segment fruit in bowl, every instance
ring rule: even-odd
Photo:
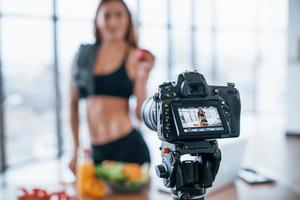
[[[88,161],[78,166],[76,185],[77,185],[77,190],[79,194],[79,195],[89,197],[95,198],[99,198],[104,197],[107,193],[106,187],[104,182],[96,177],[96,168],[92,162]]]
[[[112,190],[116,192],[128,193],[137,192],[141,191],[149,182],[149,164],[147,163],[141,165],[134,163],[125,163],[113,161],[104,161],[101,165],[97,166],[96,171],[96,176],[106,181]]]

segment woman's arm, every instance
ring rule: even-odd
[[[77,87],[73,85],[71,85],[70,102],[70,121],[72,133],[73,139],[74,149],[74,153],[76,153],[79,147],[79,101]]]
[[[73,139],[73,149],[72,158],[69,164],[69,167],[74,174],[76,174],[77,159],[77,155],[79,147],[80,147],[79,136],[79,118],[79,102],[80,96],[78,88],[78,79],[80,71],[79,69],[78,62],[79,59],[82,54],[82,51],[84,47],[85,46],[81,45],[76,53],[72,63],[71,72],[70,96],[70,122]]]
[[[69,167],[74,174],[76,174],[77,159],[77,155],[79,147],[80,147],[79,138],[79,91],[76,83],[76,79],[75,78],[78,72],[78,67],[76,63],[77,62],[80,50],[76,53],[76,54],[72,64],[71,74],[70,95],[70,122],[73,139],[73,149],[72,158],[69,164]]]
[[[137,49],[135,53],[136,67],[135,74],[135,78],[134,93],[136,97],[136,106],[135,113],[138,119],[142,120],[141,112],[141,108],[143,103],[147,96],[147,82],[149,75],[150,72],[154,64],[154,60],[155,60],[154,56],[148,51]]]
[[[141,108],[143,103],[147,96],[147,91],[146,85],[148,77],[148,75],[146,79],[136,78],[135,83],[134,89],[134,93],[136,97],[136,106],[135,113],[137,117],[141,122],[142,118],[141,113]]]
[[[79,103],[78,92],[77,87],[73,84],[71,85],[70,94],[70,120],[71,128],[73,139],[73,151],[72,158],[69,164],[69,167],[74,174],[76,174],[77,158],[77,153],[80,145],[79,142]]]

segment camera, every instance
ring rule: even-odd
[[[227,86],[218,86],[208,85],[203,75],[196,71],[190,72],[187,71],[178,75],[177,81],[171,82],[166,82],[160,85],[156,94],[145,101],[142,108],[142,116],[144,121],[148,128],[157,132],[158,136],[162,142],[160,149],[161,151],[162,163],[155,167],[156,173],[158,177],[162,178],[165,186],[171,188],[173,200],[204,200],[207,187],[211,187],[219,169],[221,158],[221,153],[216,139],[238,137],[240,132],[240,119],[241,105],[239,92],[235,87],[235,83],[227,83]],[[190,158],[186,160],[184,158],[188,154]]]
[[[160,140],[172,143],[176,143],[208,139],[239,137],[240,127],[240,116],[241,106],[239,92],[235,87],[235,83],[227,83],[227,86],[216,86],[208,85],[203,75],[195,71],[193,72],[185,72],[180,74],[175,82],[166,82],[159,86],[158,92],[154,96],[147,99],[143,105],[142,114],[145,123],[147,127],[157,132]]]

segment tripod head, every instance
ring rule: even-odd
[[[158,177],[163,178],[164,186],[171,188],[173,197],[174,200],[190,200],[195,199],[200,200],[204,199],[205,194],[207,188],[211,187],[214,180],[218,171],[221,158],[221,152],[219,148],[216,140],[212,140],[208,141],[205,140],[201,141],[191,142],[187,142],[180,144],[171,144],[166,142],[162,142],[161,149],[162,163],[156,166],[156,173]],[[183,160],[184,155],[190,155],[194,157],[194,160]]]

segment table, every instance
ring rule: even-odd
[[[247,150],[245,155],[247,164],[262,166],[272,172],[275,176],[277,183],[273,185],[267,185],[269,184],[251,186],[241,180],[237,180],[232,184],[220,191],[206,195],[208,200],[256,200],[300,200],[300,137],[287,137],[283,134],[275,134],[271,130],[268,133],[254,136],[248,144]],[[159,192],[159,189],[163,189],[167,190],[162,184],[162,180],[152,175],[151,184],[149,188],[138,194],[125,195],[115,194],[108,196],[102,200],[168,200],[172,199],[171,195]],[[8,187],[0,189],[0,200],[15,200],[17,188]],[[92,200],[90,199],[83,199],[86,200]],[[72,185],[67,187],[73,187]]]

